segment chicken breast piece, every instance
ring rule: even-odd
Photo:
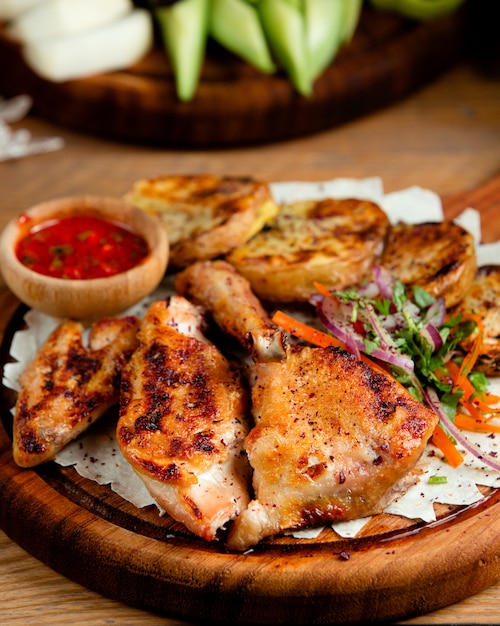
[[[32,467],[50,460],[70,442],[83,432],[112,406],[118,403],[121,370],[138,343],[136,335],[140,319],[130,316],[122,319],[106,318],[95,323],[90,330],[88,348],[83,345],[83,325],[74,321],[64,322],[52,333],[20,377],[20,389],[16,404],[13,427],[13,453],[15,462],[22,467]]]
[[[225,258],[250,282],[252,289],[258,297],[271,302],[306,302],[314,291],[313,281],[318,281],[333,290],[339,290],[360,282],[382,250],[384,239],[389,226],[388,218],[379,206],[369,201],[324,199],[320,201],[305,201],[284,205],[275,219],[263,230],[246,243],[232,250]]]
[[[175,287],[177,292],[188,297],[208,310],[222,330],[236,339],[250,354],[256,360],[266,361],[282,359],[285,355],[285,334],[274,326],[259,300],[253,293],[247,280],[242,276],[227,262],[219,260],[195,263],[176,275]]]
[[[217,531],[248,505],[249,467],[242,447],[247,433],[248,394],[241,381],[239,372],[202,334],[203,320],[201,310],[180,296],[174,296],[169,303],[162,301],[154,302],[146,313],[139,333],[140,345],[133,355],[123,375],[117,437],[121,450],[160,507],[195,534],[208,541],[216,539]]]
[[[290,346],[286,361],[256,364],[256,381],[252,389],[253,412],[256,424],[246,439],[246,449],[252,469],[255,498],[234,522],[228,535],[227,548],[242,552],[265,538],[287,530],[363,517],[375,512],[382,498],[417,462],[438,420],[437,415],[414,399],[402,386],[382,370],[374,369],[345,351],[334,348],[317,348]]]
[[[413,225],[400,223],[391,228],[382,258],[381,263],[392,275],[408,286],[416,285],[425,289],[436,298],[443,296],[447,307],[452,307],[462,300],[472,283],[477,268],[474,239],[470,233],[460,226],[450,221],[446,221],[439,223],[428,223]]]
[[[453,311],[453,315],[470,313],[477,314],[482,320],[484,328],[483,339],[475,369],[491,376],[500,376],[500,265],[492,265],[479,268],[473,282],[465,297]],[[462,343],[463,348],[468,351],[475,334]]]
[[[125,196],[125,200],[131,204],[159,216],[168,233],[170,246],[169,268],[179,269],[200,260],[209,260],[225,254],[235,247],[243,243],[260,231],[265,224],[276,215],[279,209],[272,196],[267,184],[250,178],[208,175],[188,176],[177,175],[152,178],[137,181]]]

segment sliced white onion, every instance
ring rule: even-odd
[[[57,82],[89,76],[93,74],[123,69],[138,61],[153,47],[153,28],[151,15],[146,9],[136,9],[124,17],[108,25],[71,36],[48,40],[27,45],[24,49],[24,55],[27,62],[36,73],[49,80]]]
[[[37,5],[47,1],[45,0],[0,0],[0,20],[8,21],[16,18],[26,11]]]
[[[123,17],[132,11],[133,7],[132,0],[72,0],[47,0],[22,14],[9,25],[8,32],[10,36],[25,44],[72,35],[109,24]]]

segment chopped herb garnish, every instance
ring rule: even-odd
[[[433,485],[442,484],[447,484],[447,477],[443,475],[435,475],[428,478],[428,484],[435,484]]]
[[[493,407],[500,400],[487,394],[488,381],[486,377],[473,369],[479,354],[483,332],[482,320],[474,314],[448,316],[443,298],[435,298],[420,286],[408,288],[399,281],[395,281],[380,267],[373,267],[373,280],[353,289],[332,292],[320,284],[315,285],[319,291],[309,299],[316,307],[318,317],[330,335],[299,324],[279,311],[272,320],[290,332],[319,346],[336,345],[328,342],[328,336],[361,359],[363,354],[385,367],[414,397],[434,410],[440,418],[432,437],[433,442],[440,448],[449,463],[457,467],[464,459],[457,445],[500,472],[500,463],[482,454],[480,449],[465,437],[454,422],[469,423],[463,416],[474,421],[474,430],[487,429],[489,416],[500,413],[500,409]],[[462,347],[464,338],[473,345],[468,352]]]

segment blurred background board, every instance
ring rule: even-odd
[[[45,119],[76,130],[114,139],[180,148],[211,148],[279,141],[317,132],[339,125],[388,105],[408,95],[452,66],[464,54],[473,26],[472,3],[468,3],[457,13],[435,21],[420,23],[365,7],[353,40],[341,50],[334,61],[316,82],[314,96],[308,99],[296,93],[284,73],[265,76],[210,41],[197,94],[190,103],[182,103],[176,97],[172,73],[162,48],[156,49],[138,64],[126,70],[60,83],[47,81],[34,74],[23,61],[21,49],[0,30],[0,95],[7,98],[25,92],[33,96],[36,113]]]

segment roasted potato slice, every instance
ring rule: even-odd
[[[304,201],[284,205],[272,223],[246,243],[233,250],[225,257],[250,283],[257,296],[270,302],[306,302],[314,291],[313,281],[318,281],[330,288],[341,289],[360,282],[382,250],[384,239],[389,226],[388,218],[379,206],[369,201],[353,199],[338,200],[330,198],[318,201],[314,200]]]
[[[483,340],[479,356],[475,368],[490,376],[500,376],[500,265],[491,265],[480,268],[477,272],[471,287],[458,307],[454,308],[454,313],[475,313],[482,319],[484,327]],[[463,342],[463,348],[468,349],[474,335]]]
[[[243,177],[238,177],[207,175],[174,175],[138,180],[125,196],[125,200],[131,204],[159,216],[169,236],[170,248],[169,269],[181,269],[196,261],[210,260],[227,253],[235,247],[244,243],[262,228],[279,210],[266,183]]]
[[[401,222],[391,228],[381,263],[392,275],[408,286],[418,285],[435,297],[444,297],[447,307],[451,307],[463,300],[471,285],[477,268],[474,239],[470,233],[460,226],[450,221],[437,223],[407,224]]]

